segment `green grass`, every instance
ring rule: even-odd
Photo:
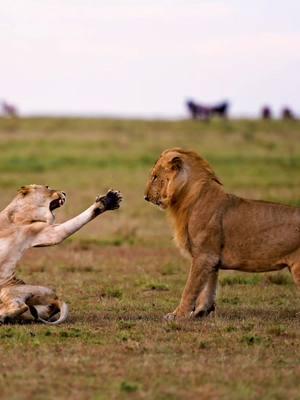
[[[163,149],[178,146],[195,149],[209,160],[228,191],[244,196],[300,205],[300,121],[213,121],[209,123],[186,121],[160,121],[32,118],[16,120],[0,119],[0,203],[1,209],[10,201],[19,186],[30,183],[43,183],[68,192],[68,202],[57,214],[58,223],[88,207],[97,195],[112,187],[124,192],[124,201],[119,211],[105,214],[61,245],[51,248],[40,248],[29,251],[20,263],[19,276],[27,282],[56,287],[58,294],[70,304],[70,319],[66,324],[56,327],[41,325],[9,325],[0,327],[0,399],[84,399],[213,399],[237,400],[244,399],[298,399],[300,391],[300,340],[299,325],[300,297],[287,271],[257,275],[221,271],[216,313],[201,321],[165,323],[161,317],[176,308],[187,276],[188,263],[174,247],[171,230],[163,213],[143,200],[143,193],[150,168]]]

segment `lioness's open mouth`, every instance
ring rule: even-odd
[[[66,195],[64,193],[58,194],[59,196],[60,197],[51,201],[49,207],[51,212],[56,209],[60,207],[64,204],[66,199]]]

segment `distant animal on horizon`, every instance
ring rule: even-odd
[[[281,118],[287,120],[292,120],[296,119],[295,116],[295,115],[292,110],[288,107],[284,107],[282,110],[281,114]]]
[[[2,112],[4,116],[12,117],[14,118],[18,117],[18,111],[17,107],[12,104],[5,102],[7,101],[2,101],[1,105],[2,107]]]
[[[117,209],[122,199],[120,192],[110,190],[105,195],[97,197],[95,203],[79,215],[61,224],[55,224],[55,218],[54,211],[65,203],[66,195],[63,191],[57,191],[43,185],[28,185],[20,188],[16,196],[12,201],[0,214],[0,323],[16,321],[33,320],[49,324],[58,324],[64,322],[69,314],[67,304],[57,298],[55,291],[46,287],[26,284],[21,280],[17,279],[15,272],[17,264],[25,251],[31,248],[49,246],[57,244],[73,234],[96,217],[106,211]],[[60,317],[55,317],[60,311]]]
[[[232,270],[250,272],[257,272],[277,271],[288,267],[296,284],[300,289],[300,208],[265,201],[245,199],[226,192],[221,182],[208,162],[195,152],[176,148],[163,151],[153,168],[145,192],[145,200],[167,211],[174,228],[176,245],[191,261],[191,266],[186,285],[179,304],[174,311],[166,315],[167,320],[194,318],[205,316],[215,310],[216,290],[219,270]]]
[[[213,117],[216,116],[227,118],[228,114],[229,103],[227,102],[223,102],[213,106],[209,106],[194,102],[193,100],[187,100],[186,105],[190,114],[192,119],[197,119],[208,120]]]
[[[227,102],[224,102],[219,104],[215,106],[213,106],[211,107],[211,111],[212,115],[218,115],[222,117],[227,117],[227,113],[229,105]]]
[[[261,110],[261,118],[264,119],[272,119],[272,111],[270,107],[268,106],[263,106]]]

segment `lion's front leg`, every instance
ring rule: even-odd
[[[199,318],[204,317],[208,315],[215,310],[215,305],[217,285],[218,275],[218,271],[219,270],[215,269],[210,272],[206,286],[204,288],[197,298],[196,305],[194,312],[192,313],[192,317]]]
[[[212,256],[201,256],[194,259],[191,266],[187,282],[183,292],[179,306],[171,313],[167,314],[164,318],[167,320],[186,319],[194,317],[194,313],[196,306],[197,299],[200,293],[204,289],[208,282],[209,276],[212,270],[217,264],[217,258]]]

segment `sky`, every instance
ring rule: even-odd
[[[269,104],[277,115],[283,106],[289,106],[300,115],[300,0],[294,0],[137,0],[0,0],[0,97],[18,106],[22,114],[52,114],[179,118],[185,115],[184,101],[191,98],[207,104],[228,100],[231,104],[231,114],[235,116],[256,116],[262,105]]]

